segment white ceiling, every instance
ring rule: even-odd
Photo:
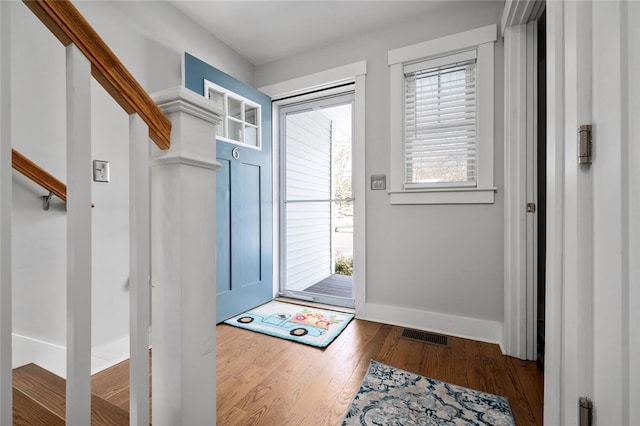
[[[405,1],[401,0],[351,1],[329,0],[300,0],[292,1],[270,0],[250,1],[228,0],[200,1],[188,0],[169,0],[173,5],[202,26],[253,64],[257,66],[281,59],[306,51],[329,45],[385,27],[393,26],[436,8],[445,1],[427,0]]]

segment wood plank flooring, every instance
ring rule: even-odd
[[[19,425],[50,426],[64,423],[64,419],[66,415],[65,408],[66,380],[34,364],[28,364],[13,370],[14,398],[14,424]],[[128,425],[128,412],[116,406],[92,393],[91,398],[91,424],[96,426],[107,425]]]
[[[503,356],[496,345],[452,337],[450,349],[400,338],[403,328],[355,319],[332,344],[324,350],[290,342],[224,325],[217,327],[217,404],[219,425],[336,425],[340,423],[365,374],[371,359],[432,378],[509,397],[517,425],[542,425],[543,386],[542,375],[534,363]]]
[[[531,425],[542,425],[543,405],[543,377],[534,362],[523,361],[502,355],[497,345],[451,337],[449,348],[400,338],[403,328],[355,319],[329,347],[321,349],[260,334],[222,324],[217,327],[217,424],[221,426],[232,425],[304,425],[308,426],[339,425],[366,372],[371,359],[432,378],[508,397],[518,426]],[[127,404],[121,398],[128,391],[116,384],[115,378],[105,373],[102,379],[109,377],[110,384],[106,386],[94,382],[94,393],[99,388],[106,390],[124,409]],[[120,365],[120,375],[129,375],[125,363]]]

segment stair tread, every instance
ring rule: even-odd
[[[130,397],[129,378],[130,360],[125,360],[107,369],[97,373],[92,376],[92,392],[126,411],[129,411],[129,401]],[[149,351],[149,386],[151,392],[151,371],[152,367],[151,352],[151,348]]]
[[[14,370],[14,387],[39,404],[48,408],[54,416],[64,419],[66,414],[65,409],[66,381],[62,378],[34,364],[28,364]],[[91,394],[91,425],[127,425],[129,421],[129,413],[96,395]]]
[[[129,413],[126,411],[103,399],[97,396],[92,394],[92,420],[91,425],[129,425]]]
[[[66,385],[64,379],[35,364],[28,364],[13,370],[13,383],[14,387],[20,390],[32,399],[45,406],[57,416],[65,419],[65,405]]]
[[[35,401],[23,392],[13,387],[13,426],[32,426],[36,425],[61,426],[65,425],[64,419],[56,415],[45,407]]]
[[[121,392],[123,388],[128,389],[129,377],[129,360],[125,360],[107,369],[97,373],[92,376],[92,392],[97,395],[109,401],[110,401],[113,396]]]

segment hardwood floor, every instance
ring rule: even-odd
[[[336,340],[324,350],[248,331],[222,324],[217,327],[217,424],[221,426],[232,425],[304,425],[308,426],[339,425],[366,372],[371,359],[432,378],[508,397],[517,425],[542,425],[543,405],[543,378],[535,363],[504,356],[496,345],[452,337],[448,348],[400,338],[403,328],[355,319]],[[105,393],[107,401],[111,396],[120,407],[128,409],[128,401],[123,398],[129,390],[119,385],[111,373],[104,373],[99,380],[94,380],[94,393]],[[120,376],[129,374],[126,362],[117,366]],[[108,384],[100,384],[108,379]]]
[[[332,344],[324,350],[271,337],[223,325],[217,326],[217,425],[339,425],[365,374],[371,359],[432,378],[508,397],[517,425],[542,425],[543,385],[542,375],[535,364],[502,355],[497,345],[451,337],[449,348],[432,345],[400,338],[403,328],[355,319]]]

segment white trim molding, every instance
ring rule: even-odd
[[[366,304],[366,316],[360,318],[366,320],[422,330],[435,332],[452,336],[498,344],[504,354],[501,343],[502,335],[502,322],[472,318],[395,306],[371,303]]]
[[[535,47],[536,33],[536,22],[508,27],[504,33],[505,77],[505,91],[504,95],[505,109],[504,131],[505,191],[504,275],[505,279],[504,342],[507,355],[532,360],[536,358],[536,333],[535,284],[532,274],[532,265],[528,258],[533,256],[528,243],[532,242],[534,237],[528,230],[535,215],[526,212],[527,203],[536,200],[527,198],[531,195],[532,176],[527,176],[527,164],[533,164],[534,160],[530,155],[537,143],[536,115],[536,51]]]
[[[546,279],[544,424],[579,424],[579,416],[575,403],[582,395],[594,399],[594,346],[598,345],[594,338],[594,286],[595,257],[594,191],[593,166],[578,164],[577,129],[579,124],[592,123],[592,92],[594,85],[591,72],[594,63],[591,58],[593,42],[593,5],[600,2],[585,1],[581,2],[547,2],[547,218]],[[610,392],[616,403],[609,404],[603,399],[595,402],[596,410],[619,403],[620,399]],[[608,276],[600,283],[606,283],[606,291],[615,291],[615,277]],[[607,362],[607,373],[613,373],[620,363],[619,357],[617,361]],[[613,417],[601,416],[612,424],[626,424]],[[620,345],[604,345],[611,356]],[[608,32],[616,26],[601,25],[602,32]],[[613,145],[602,146],[603,152],[610,150]],[[603,61],[607,66],[615,67],[614,62]],[[615,328],[608,328],[607,333],[613,335]],[[616,185],[611,185],[611,192],[616,192]]]
[[[535,170],[531,166],[535,164],[535,147],[537,143],[537,62],[537,31],[536,22],[545,10],[545,2],[540,0],[506,0],[501,21],[501,28],[504,39],[504,107],[505,115],[504,126],[505,214],[504,305],[504,342],[507,355],[529,360],[536,359],[537,301],[536,287],[537,272],[535,268],[535,216],[527,213],[525,207],[528,202],[537,202],[534,183]]]
[[[312,91],[325,89],[340,84],[352,82],[356,76],[365,75],[367,72],[367,64],[365,60],[357,62],[289,80],[269,85],[259,88],[260,91],[271,97],[274,101],[286,97],[299,95]]]
[[[494,184],[494,45],[497,38],[497,25],[487,26],[388,51],[388,62],[390,69],[390,170],[389,195],[391,204],[472,204],[493,203],[496,189]],[[477,171],[476,186],[469,188],[431,188],[418,190],[405,188],[404,179],[405,162],[404,145],[404,66],[419,61],[437,58],[465,51],[472,49],[477,50],[477,105],[476,110],[477,134],[476,153]]]
[[[497,188],[492,187],[483,189],[473,188],[457,188],[403,191],[388,191],[392,199],[391,204],[401,205],[422,204],[490,204],[494,202],[494,196]]]
[[[541,16],[545,9],[545,0],[507,0],[504,7],[501,22],[502,35],[504,36],[506,28],[529,23],[538,20]]]
[[[391,50],[388,54],[388,65],[400,64],[414,61],[418,59],[433,57],[438,56],[476,47],[483,44],[493,42],[497,40],[497,25],[494,24],[431,40]]]
[[[215,125],[220,124],[225,112],[214,103],[190,90],[179,86],[170,88],[161,91],[153,93],[153,98],[156,103],[161,106],[162,110],[165,114],[170,114],[176,112],[184,112],[205,121]]]
[[[544,424],[555,425],[564,424],[561,415],[564,404],[561,393],[562,385],[562,304],[563,300],[562,279],[563,228],[564,166],[564,148],[562,143],[564,128],[564,39],[563,35],[564,19],[564,2],[551,2],[547,7],[547,137],[547,243],[546,276],[545,337]]]
[[[221,164],[215,160],[215,133],[208,134],[213,125],[220,125],[224,112],[214,103],[190,90],[183,87],[173,87],[153,94],[153,98],[165,114],[169,115],[172,120],[171,149],[162,151],[152,147],[152,157],[150,163],[151,167],[156,167],[166,165],[184,164],[207,169],[216,170],[220,168]]]
[[[67,349],[63,346],[14,333],[12,337],[14,352],[13,362],[11,368],[16,368],[29,363],[35,363],[61,377],[66,379],[66,357]],[[91,375],[95,374],[130,358],[129,343],[129,335],[119,339],[101,344],[92,347],[91,364]]]
[[[640,53],[637,48],[640,44],[640,28],[636,25],[627,25],[628,35],[628,68],[627,75],[629,79],[627,120],[628,130],[626,134],[627,141],[627,167],[628,173],[626,177],[628,186],[625,195],[629,197],[626,209],[628,232],[625,244],[628,248],[628,256],[624,260],[623,266],[628,272],[626,276],[627,281],[626,292],[628,323],[628,344],[626,356],[622,359],[628,366],[628,373],[627,377],[636,379],[629,379],[627,396],[628,412],[627,423],[640,422],[640,404],[632,404],[631,401],[640,401],[640,365],[637,361],[637,356],[640,352],[640,288],[637,284],[640,280],[640,218],[640,145],[636,135],[635,144],[631,136],[640,134],[640,121],[636,118],[640,117],[640,83],[636,78],[632,78],[640,69]],[[640,18],[640,2],[628,2],[627,15],[629,23],[637,22]]]

